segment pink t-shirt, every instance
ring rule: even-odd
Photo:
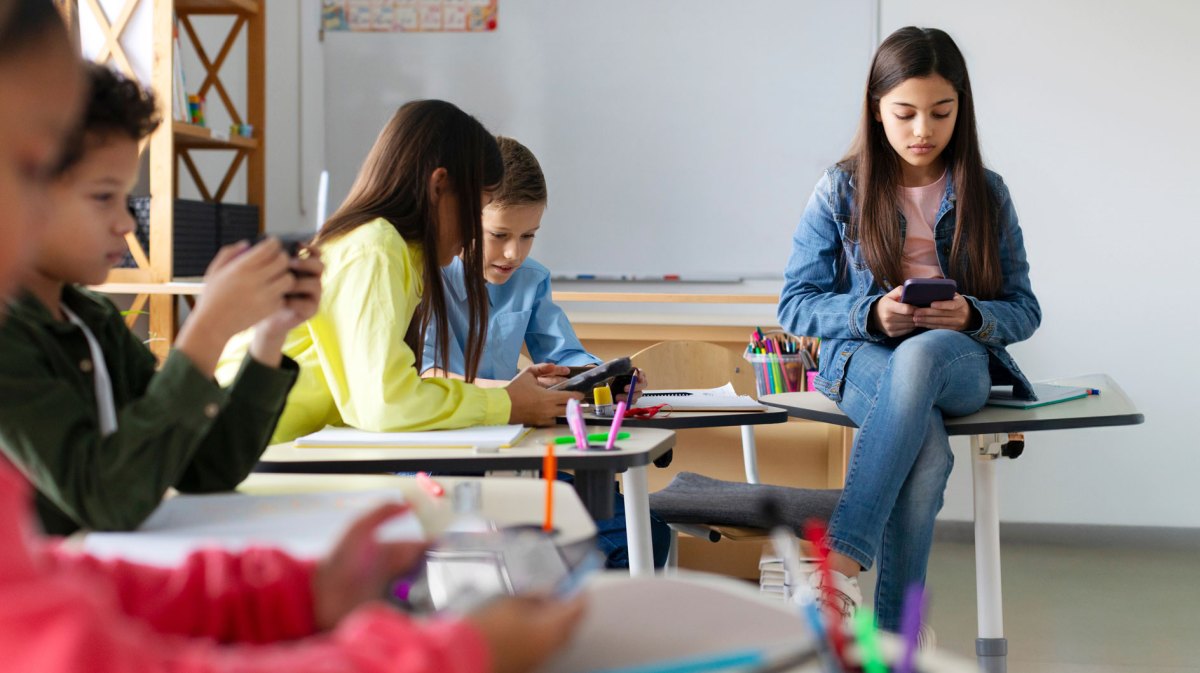
[[[939,278],[943,276],[937,256],[934,235],[935,220],[945,191],[946,172],[935,183],[915,188],[901,187],[900,200],[900,207],[906,221],[906,230],[903,251],[902,270],[906,278]]]

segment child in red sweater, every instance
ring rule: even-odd
[[[318,563],[300,562],[272,549],[236,554],[210,552],[193,555],[181,568],[166,570],[66,553],[34,531],[29,484],[9,465],[0,459],[0,658],[6,669],[44,673],[140,671],[289,671],[523,673],[536,667],[568,638],[582,613],[582,603],[523,598],[497,600],[460,620],[417,622],[377,601],[390,580],[418,563],[424,551],[419,545],[377,542],[375,528],[404,508],[384,506],[355,523],[328,559]],[[0,0],[0,312],[26,262],[47,183],[64,141],[78,122],[83,91],[80,65],[50,0]]]

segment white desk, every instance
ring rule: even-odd
[[[585,588],[588,604],[582,623],[567,647],[552,657],[537,673],[574,673],[578,671],[634,668],[672,660],[705,658],[730,652],[800,648],[813,641],[810,629],[794,608],[779,598],[764,596],[754,585],[722,576],[682,571],[676,575],[637,579],[610,572],[591,577]],[[917,670],[923,673],[979,673],[970,662],[934,651],[917,653]],[[897,638],[880,633],[883,658],[893,664],[901,658],[903,647]],[[816,661],[789,669],[790,673],[820,673]],[[857,657],[857,648],[851,646],[847,652],[852,659]],[[691,669],[681,666],[677,670],[706,670],[698,665]]]
[[[453,492],[456,484],[471,481],[481,482],[481,502],[483,515],[501,527],[543,524],[546,485],[539,480],[499,477],[480,478],[439,477],[435,480],[445,488],[446,496],[432,497],[418,485],[415,478],[386,475],[274,474],[256,473],[251,475],[236,488],[240,492],[261,495],[357,490],[396,489],[403,493],[405,500],[410,503],[429,537],[437,537],[453,518]],[[553,520],[558,532],[555,540],[561,547],[593,539],[597,530],[590,516],[569,484],[556,481],[553,488]]]
[[[272,445],[262,456],[256,472],[311,473],[362,473],[424,470],[436,472],[481,472],[491,470],[541,470],[547,442],[563,433],[553,428],[533,430],[514,447],[491,453],[477,453],[469,449],[350,449],[296,448],[290,444]],[[661,429],[632,428],[628,439],[620,441],[613,451],[578,451],[567,445],[557,445],[556,450],[558,468],[575,471],[575,488],[588,511],[597,519],[611,518],[612,514],[612,485],[615,473],[621,472],[629,545],[630,572],[634,575],[653,573],[646,466],[675,446],[675,432]]]
[[[1100,389],[1101,395],[1027,410],[990,406],[968,416],[945,419],[948,435],[969,435],[974,456],[973,467],[978,629],[976,651],[981,667],[989,673],[1004,673],[1006,668],[1007,643],[1003,629],[999,535],[998,492],[995,473],[995,460],[1001,456],[1017,458],[1024,447],[1008,447],[1008,433],[1102,427],[1141,424],[1144,418],[1124,391],[1107,375],[1098,374],[1050,381],[1056,384]],[[760,399],[763,403],[784,408],[794,417],[852,427],[856,426],[835,404],[818,392],[771,394]]]

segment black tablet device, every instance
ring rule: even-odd
[[[586,370],[564,381],[549,388],[551,390],[560,390],[590,393],[594,387],[614,377],[631,374],[634,368],[629,357],[622,357],[604,363],[600,365]]]

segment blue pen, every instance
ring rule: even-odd
[[[636,369],[631,376],[630,382],[627,391],[626,405],[627,409],[633,408],[633,397],[637,382],[637,374]]]

